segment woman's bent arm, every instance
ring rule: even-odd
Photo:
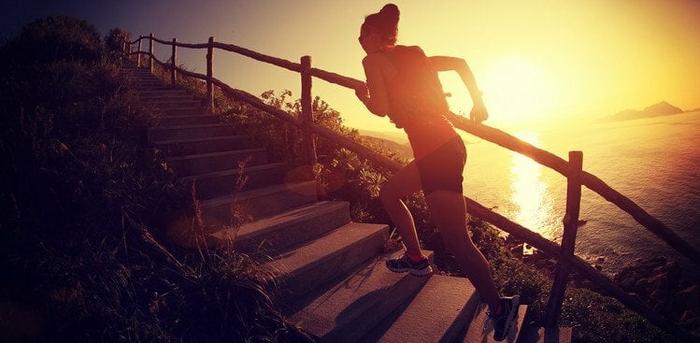
[[[428,59],[433,69],[437,71],[446,71],[453,70],[457,71],[468,90],[474,104],[482,104],[481,93],[477,86],[476,81],[472,72],[465,60],[462,58],[443,56],[430,56]]]

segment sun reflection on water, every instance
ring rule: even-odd
[[[512,152],[511,183],[512,194],[511,199],[517,209],[513,215],[516,222],[533,231],[538,233],[544,237],[548,238],[551,234],[546,224],[547,218],[551,217],[552,208],[548,200],[548,188],[546,183],[542,181],[541,175],[542,171],[542,166],[531,159],[516,152]],[[536,146],[540,145],[538,135],[532,132],[523,132],[515,135],[521,139]],[[528,254],[532,253],[532,248],[525,246],[523,253]]]

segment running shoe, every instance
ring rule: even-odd
[[[400,257],[387,260],[386,265],[391,271],[396,272],[405,272],[407,271],[416,276],[423,276],[431,274],[433,271],[432,267],[428,258],[424,258],[420,261],[416,262],[413,261],[405,254]]]
[[[519,306],[519,295],[515,295],[510,297],[501,297],[500,300],[502,302],[503,310],[501,314],[497,316],[492,314],[490,310],[487,310],[487,315],[493,324],[494,332],[494,340],[501,341],[505,339],[517,319],[517,314]]]

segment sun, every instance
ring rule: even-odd
[[[483,93],[483,99],[490,113],[490,121],[502,123],[522,122],[541,119],[560,101],[554,82],[545,69],[526,59],[515,56],[508,56],[495,61],[487,67],[477,81]]]

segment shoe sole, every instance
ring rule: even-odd
[[[387,267],[390,271],[398,273],[407,272],[415,276],[426,276],[432,274],[433,270],[431,266],[429,266],[423,269],[403,268],[393,268],[387,265]]]
[[[504,332],[505,336],[499,339],[495,337],[495,331],[494,334],[494,340],[499,341],[503,341],[507,336],[514,324],[514,318],[516,314],[518,311],[520,303],[519,302],[519,295],[514,295],[511,301],[511,302],[515,302],[515,306],[513,307],[509,313],[506,321],[506,325],[504,329]]]

